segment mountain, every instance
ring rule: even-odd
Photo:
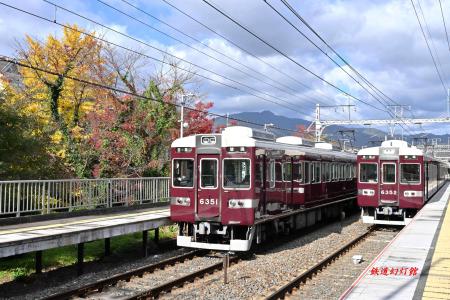
[[[377,129],[369,127],[356,127],[334,126],[329,126],[324,130],[324,134],[328,139],[336,141],[348,138],[351,134],[345,132],[344,136],[338,131],[343,131],[354,130],[355,138],[354,146],[358,147],[375,145],[383,140],[389,135],[387,132]],[[309,126],[311,122],[300,118],[293,118],[277,115],[269,111],[265,110],[260,112],[242,112],[228,115],[229,117],[250,122],[262,124],[273,124],[277,127],[293,130],[297,130],[297,125],[303,125],[305,128]],[[442,135],[426,134],[427,139],[440,139],[440,143],[447,143],[450,136],[449,134]],[[269,129],[277,136],[291,135],[294,133],[275,129]],[[414,138],[423,136],[421,133],[416,135],[404,135],[405,140],[411,143]],[[215,126],[225,125],[226,120],[220,118],[215,121]],[[246,126],[261,129],[261,127],[243,122],[238,122],[238,125]]]

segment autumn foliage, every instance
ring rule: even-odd
[[[20,84],[3,80],[0,101],[0,111],[16,122],[13,129],[19,132],[15,136],[22,136],[33,141],[32,146],[40,148],[35,152],[43,159],[13,163],[7,167],[18,171],[14,173],[0,168],[0,178],[22,177],[49,178],[60,176],[73,177],[158,176],[168,173],[168,150],[173,139],[179,136],[179,110],[176,105],[180,94],[186,93],[184,85],[189,83],[190,77],[176,70],[176,61],[161,67],[161,71],[150,75],[137,69],[143,58],[128,55],[99,42],[91,36],[94,32],[84,35],[78,26],[65,28],[60,39],[49,35],[43,43],[27,35],[24,43],[18,50],[18,59],[24,64],[35,68],[19,67],[21,79]],[[212,132],[213,122],[206,112],[214,105],[210,102],[195,101],[192,105],[196,110],[186,109],[185,121],[189,124],[185,134]],[[71,79],[76,78],[124,90],[129,93],[122,93]],[[39,169],[36,164],[41,164],[46,171],[39,174],[27,172],[32,168]],[[0,143],[8,143],[9,135],[0,135]],[[48,70],[59,74],[54,75],[38,69]],[[20,119],[28,120],[26,127]]]

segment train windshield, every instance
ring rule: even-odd
[[[395,183],[396,181],[396,165],[393,163],[385,163],[381,166],[383,166],[383,183]]]
[[[201,187],[204,188],[217,188],[217,159],[201,159]]]
[[[374,163],[361,163],[360,166],[360,182],[365,183],[374,183],[378,182],[378,165]]]
[[[178,187],[193,187],[194,161],[191,159],[174,159],[173,164],[173,186]]]
[[[415,184],[420,183],[420,165],[418,164],[401,164],[400,170],[401,174],[401,183],[404,184]]]
[[[224,159],[224,188],[250,188],[250,159]]]

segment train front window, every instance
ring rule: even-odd
[[[396,165],[392,163],[385,163],[382,165],[383,183],[390,184],[391,184],[396,182]]]
[[[378,181],[378,165],[373,163],[361,163],[360,166],[360,182],[365,183],[377,183]]]
[[[420,183],[420,165],[418,164],[401,164],[400,167],[401,179],[401,183],[404,184],[416,184]]]
[[[191,159],[174,159],[173,162],[173,168],[172,173],[173,177],[173,186],[176,187],[193,187],[194,161]]]
[[[227,188],[250,188],[250,159],[224,159],[224,171],[223,169],[224,187]]]
[[[213,189],[217,188],[217,164],[218,164],[216,159],[201,159],[201,177],[200,184],[201,188],[209,188]]]

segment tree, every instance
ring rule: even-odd
[[[188,124],[187,128],[185,131],[185,135],[197,134],[206,133],[212,133],[213,131],[214,120],[208,116],[208,110],[213,106],[213,102],[205,102],[199,101],[194,106],[195,110],[187,109],[188,111],[184,121]]]
[[[50,34],[43,43],[27,35],[25,45],[19,45],[19,61],[33,68],[19,67],[19,71],[22,78],[22,84],[18,86],[8,85],[7,89],[11,95],[8,99],[9,104],[18,107],[21,115],[25,117],[35,115],[39,124],[35,130],[41,134],[51,136],[52,146],[48,148],[52,153],[62,158],[70,169],[79,177],[89,176],[92,157],[91,150],[85,147],[89,133],[86,127],[86,116],[92,109],[95,103],[95,99],[101,97],[105,92],[88,84],[77,82],[67,77],[72,77],[95,82],[100,77],[103,84],[112,77],[105,74],[104,61],[101,54],[102,45],[98,43],[94,37],[81,34],[79,28],[75,25],[64,29],[61,40]],[[57,73],[59,75],[53,75],[37,69],[43,69]]]

